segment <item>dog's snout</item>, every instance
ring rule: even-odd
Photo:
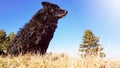
[[[69,11],[65,11],[66,15],[68,12]]]

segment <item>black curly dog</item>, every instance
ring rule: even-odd
[[[61,9],[58,5],[47,2],[42,2],[43,8],[37,12],[27,24],[22,28],[20,30],[17,34],[15,38],[12,41],[7,48],[7,52],[6,53],[14,56],[18,56],[20,54],[25,55],[23,54],[30,53],[36,53],[34,54],[38,53],[43,54],[41,55],[45,54],[50,42],[53,37],[55,30],[57,27],[58,19],[62,18],[63,17],[67,14],[67,11]]]

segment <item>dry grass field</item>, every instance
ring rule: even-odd
[[[42,56],[38,55],[34,55],[34,56],[29,55],[14,57],[9,56],[4,58],[0,57],[0,68],[120,68],[120,61],[116,60],[108,59],[103,58],[105,59],[98,57],[88,57],[90,56],[82,58],[78,57],[74,58],[76,57],[71,57],[67,55],[61,54],[49,54]]]

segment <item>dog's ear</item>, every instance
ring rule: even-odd
[[[50,3],[48,2],[42,2],[42,6],[45,7],[51,6],[50,5]]]
[[[42,2],[43,7],[58,7],[59,9],[59,6],[55,4],[53,4],[49,2]]]

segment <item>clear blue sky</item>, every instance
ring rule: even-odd
[[[57,4],[62,8],[68,10],[68,15],[63,18],[59,20],[58,28],[57,28],[53,38],[48,49],[48,52],[61,52],[70,54],[75,55],[73,54],[78,54],[78,50],[79,46],[82,41],[82,37],[85,30],[89,29],[93,31],[93,32],[96,36],[100,37],[100,42],[104,48],[104,50],[108,55],[112,56],[116,56],[116,57],[120,56],[116,53],[120,53],[120,30],[119,32],[120,26],[120,0],[0,0],[0,29],[4,29],[7,33],[13,32],[17,33],[18,29],[23,27],[24,24],[28,22],[31,18],[38,10],[42,8],[41,2],[44,1],[45,1],[51,2]]]

